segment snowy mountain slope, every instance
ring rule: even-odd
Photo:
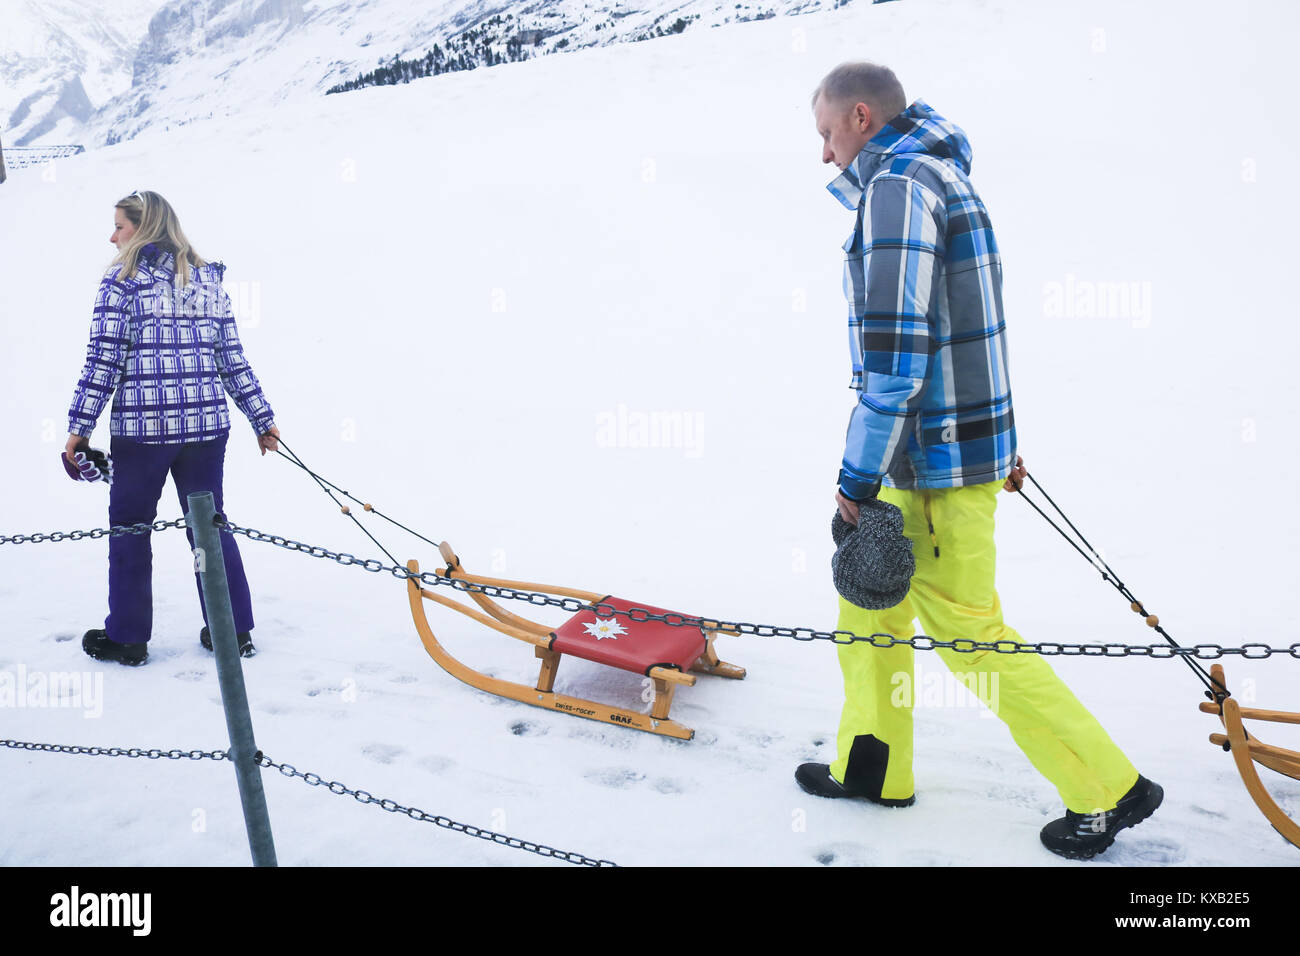
[[[134,58],[131,88],[91,116],[75,136],[90,146],[129,138],[152,126],[174,127],[199,119],[316,95],[396,57],[419,57],[438,45],[453,45],[475,62],[482,62],[485,46],[503,56],[509,43],[520,43],[523,56],[533,57],[743,21],[832,8],[837,0],[652,0],[642,3],[577,0],[487,0],[422,3],[399,0],[173,0],[156,13]]]
[[[1299,199],[1286,185],[1299,148],[1293,126],[1263,122],[1225,136],[1222,122],[1285,88],[1292,7],[1258,3],[1230,15],[1216,4],[911,0],[742,25],[266,108],[139,138],[37,170],[16,170],[0,192],[4,532],[101,527],[104,489],[68,483],[56,462],[116,198],[138,186],[168,195],[201,253],[226,261],[245,346],[292,447],[326,476],[435,539],[448,538],[471,570],[595,589],[732,620],[832,628],[830,499],[850,406],[839,265],[851,218],[829,195],[807,97],[827,68],[855,56],[894,64],[907,90],[966,128],[975,147],[973,178],[988,204],[1006,260],[1006,300],[1020,445],[1031,470],[1182,644],[1298,641],[1291,607],[1300,519],[1287,502],[1296,468],[1288,227]],[[745,682],[705,680],[678,693],[673,711],[698,737],[680,743],[496,700],[439,671],[419,646],[398,581],[244,541],[263,653],[245,665],[259,746],[277,760],[471,823],[632,865],[972,864],[1066,866],[1037,842],[1060,802],[996,721],[947,687],[937,659],[918,654],[917,805],[904,811],[812,800],[793,784],[798,762],[830,759],[842,688],[832,647],[771,638],[724,641],[723,656],[750,669]],[[76,641],[105,614],[104,542],[0,546],[1,671],[102,673],[99,716],[71,707],[0,707],[0,736],[19,740],[212,749],[226,743],[212,661],[197,645],[198,615],[184,539],[174,531],[155,536],[155,644],[143,669],[92,667]],[[246,864],[247,852],[228,766],[0,752],[0,842],[0,864]],[[1199,685],[1177,661],[1054,659],[1054,666],[1142,770],[1166,788],[1166,806],[1091,865],[1296,865],[1300,857],[1263,822],[1210,733]],[[1026,505],[1008,496],[999,507],[1000,594],[1008,619],[1027,640],[1147,642],[1151,633]],[[265,782],[282,863],[540,865],[537,858],[382,813],[272,774]],[[368,556],[374,549],[294,467],[256,455],[250,430],[237,420],[226,465],[227,512],[238,523]],[[535,665],[526,647],[434,609],[430,622],[456,655],[495,675],[531,681]],[[1298,662],[1230,660],[1227,672],[1242,700],[1294,710]],[[640,680],[566,659],[561,691],[636,705]],[[691,429],[654,448],[630,423],[675,415]],[[436,560],[430,547],[374,527],[400,559]],[[1267,783],[1293,816],[1300,811],[1296,785],[1274,776]],[[1296,747],[1296,729],[1278,725],[1266,739]],[[179,513],[170,485],[159,513]]]
[[[162,5],[162,0],[115,0],[111,3],[76,0],[7,0],[0,4],[0,112],[6,142],[12,146],[39,141],[54,143],[64,141],[110,99],[130,88],[136,47],[144,33],[150,16]]]

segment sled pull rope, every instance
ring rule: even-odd
[[[282,445],[290,452],[287,456],[277,448],[277,453],[305,471],[313,478],[327,495],[340,507],[341,513],[349,517],[366,536],[396,565],[401,564],[360,522],[347,506],[342,504],[329,489],[334,487],[350,499],[364,505],[365,510],[379,514],[371,505],[361,502],[353,496],[324,479],[307,467],[283,440],[279,439],[278,444]]]
[[[370,503],[362,501],[316,473],[302,462],[283,440],[279,438],[278,443],[283,446],[291,453],[287,455],[277,449],[278,453],[288,461],[305,471],[320,484],[332,488],[353,501],[363,506],[364,511],[374,514],[395,525],[405,531],[436,547],[437,543],[404,525],[381,512]],[[342,513],[350,516],[352,512],[345,506],[341,506]]]
[[[1047,513],[1025,494],[1022,487],[1016,487],[1017,493],[1101,574],[1103,579],[1114,586],[1130,603],[1130,609],[1143,617],[1146,624],[1157,632],[1173,647],[1180,647],[1159,623],[1158,616],[1147,612],[1145,608],[1070,520],[1036,479],[1026,471],[1026,476],[1088,550],[1086,551],[1058,526]],[[1179,655],[1205,685],[1207,697],[1219,703],[1230,694],[1225,685],[1213,677],[1197,662],[1186,655]]]

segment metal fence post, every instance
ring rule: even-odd
[[[199,572],[218,674],[220,689],[230,742],[230,758],[234,764],[249,844],[254,866],[277,866],[275,852],[260,770],[253,759],[257,751],[243,676],[219,530],[215,523],[215,504],[211,491],[188,495],[189,510],[186,519],[194,537],[196,568]]]

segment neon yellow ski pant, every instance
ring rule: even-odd
[[[982,642],[1022,641],[1017,632],[1005,624],[995,586],[994,515],[1001,481],[955,488],[919,490],[880,489],[879,498],[900,507],[904,517],[904,533],[912,542],[917,567],[906,599],[897,607],[876,611],[861,609],[839,597],[839,628],[863,635],[882,632],[906,639],[915,636],[914,619],[919,619],[926,635],[944,640],[969,639]],[[1034,766],[1057,788],[1066,808],[1083,814],[1111,808],[1137,782],[1137,770],[1043,658],[1034,654],[964,653],[940,648],[935,652],[963,683],[1008,726],[1013,738]],[[837,758],[830,771],[841,784],[888,799],[905,799],[913,795],[913,708],[916,698],[912,646],[881,648],[859,641],[838,648],[846,699],[837,736]]]

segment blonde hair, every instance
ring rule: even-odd
[[[120,209],[135,228],[135,233],[121,245],[113,263],[123,265],[119,277],[129,279],[136,275],[140,253],[144,246],[151,243],[175,256],[177,282],[182,287],[188,282],[190,266],[201,266],[207,263],[190,244],[180,226],[179,219],[171,205],[158,193],[150,191],[136,191],[116,203],[115,208]]]

